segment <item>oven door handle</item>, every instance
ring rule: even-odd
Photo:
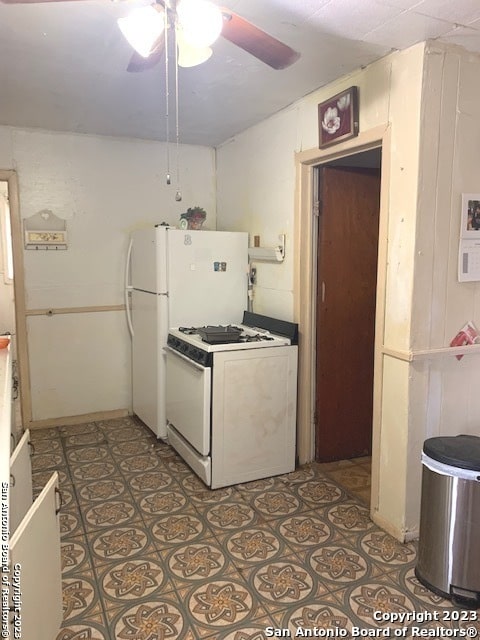
[[[208,369],[197,363],[186,356],[182,354],[168,346],[164,346],[164,350],[167,354],[172,354],[177,357],[183,360],[193,367],[199,371],[203,372]]]

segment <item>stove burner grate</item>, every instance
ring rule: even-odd
[[[200,327],[179,327],[179,331],[186,335],[199,335],[203,341],[211,344],[232,343],[247,343],[269,341],[275,340],[271,335],[259,332],[255,333],[246,333],[243,328],[235,325],[208,325]]]
[[[197,333],[197,328],[195,327],[179,327],[179,331],[187,335],[193,335]]]
[[[253,334],[255,335],[242,334],[239,339],[239,342],[247,343],[250,342],[255,342],[270,341],[274,339],[273,337],[263,334]]]

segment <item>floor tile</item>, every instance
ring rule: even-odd
[[[79,504],[89,505],[102,503],[109,500],[120,499],[123,497],[130,498],[130,493],[128,487],[121,476],[113,476],[113,477],[77,484],[77,489],[76,491]]]
[[[319,510],[305,512],[268,522],[269,524],[288,545],[293,551],[302,551],[312,548],[316,548],[320,545],[333,541],[339,538],[343,540],[343,535],[339,533],[326,516],[321,514]]]
[[[77,574],[84,569],[91,569],[88,543],[84,535],[61,540],[61,556],[62,576],[68,576],[73,573]]]
[[[31,435],[37,451],[32,458],[34,490],[37,494],[55,469],[59,474],[63,502],[60,513],[64,621],[56,640],[265,640],[267,627],[286,630],[294,637],[298,629],[317,629],[324,633],[351,633],[354,628],[383,630],[396,625],[374,619],[374,611],[426,614],[424,629],[467,629],[468,621],[457,618],[434,618],[459,611],[452,603],[426,589],[415,576],[417,543],[401,544],[370,520],[370,457],[325,464],[311,463],[287,474],[214,490],[208,489],[169,445],[159,441],[137,418],[124,418],[39,430]]]
[[[31,438],[32,455],[48,454],[57,453],[62,453],[62,440],[58,437],[53,438],[43,439]]]
[[[77,505],[78,504],[71,504],[68,509],[61,507],[59,515],[60,523],[60,535],[62,540],[69,538],[81,536],[85,535],[85,528],[83,522],[82,515]]]
[[[317,579],[311,568],[301,562],[297,556],[291,555],[265,563],[259,566],[243,570],[242,574],[251,589],[269,612],[275,611],[286,607],[315,599],[320,595],[328,591],[327,587]]]
[[[259,514],[266,520],[271,520],[299,513],[307,508],[307,505],[301,501],[294,491],[284,487],[284,488],[265,491],[257,493],[252,493],[248,498],[248,502],[258,514]],[[246,494],[242,494],[244,500]]]
[[[54,439],[59,437],[60,433],[59,429],[55,427],[50,428],[36,429],[30,429],[30,433],[32,440],[37,441],[47,439]]]
[[[206,538],[211,538],[214,534],[205,517],[198,513],[199,512],[192,508],[181,513],[174,514],[152,519],[147,522],[149,528],[152,534],[156,548],[161,550],[167,547],[182,545],[187,542],[192,542]]]
[[[118,462],[119,467],[123,473],[132,475],[137,473],[155,470],[161,467],[160,459],[152,452],[145,454],[138,454],[131,456],[121,458]]]
[[[93,572],[93,570],[83,571],[81,575],[71,577],[65,576],[62,581],[63,603],[63,616],[64,622],[72,623],[77,622],[85,623],[89,620],[99,622],[103,619],[103,610]]]
[[[111,617],[109,612],[115,610],[119,607],[131,606],[136,603],[140,604],[157,598],[160,593],[165,594],[173,590],[173,584],[169,578],[163,563],[158,554],[152,554],[142,557],[132,558],[104,565],[97,573],[99,586],[102,592],[104,606],[107,612],[107,618]]]
[[[309,464],[300,467],[294,471],[279,477],[285,484],[289,485],[293,485],[309,481],[315,479],[318,475],[313,465]]]
[[[370,474],[368,468],[363,465],[351,465],[353,466],[330,471],[329,476],[347,489],[354,491],[360,489],[370,486]]]
[[[365,532],[375,528],[375,524],[371,521],[369,511],[366,507],[352,500],[347,500],[325,510],[329,521],[341,531],[347,534],[352,533]]]
[[[58,450],[52,453],[38,453],[31,456],[31,463],[33,472],[48,470],[56,470],[59,468],[66,470],[66,461],[62,450]]]
[[[156,553],[157,549],[153,543],[150,531],[142,524],[135,523],[130,525],[116,527],[102,531],[98,531],[88,534],[87,537],[94,567],[97,568],[107,563],[117,562],[118,561]]]
[[[150,518],[155,517],[159,517],[184,511],[187,505],[187,497],[182,491],[176,490],[172,490],[170,486],[158,491],[140,496],[137,503],[140,513],[144,516]]]
[[[88,422],[79,424],[62,426],[58,428],[59,434],[63,437],[67,437],[72,435],[92,433],[99,431],[98,425],[94,422]]]
[[[212,635],[223,634],[227,632],[231,633],[236,628],[250,624],[256,619],[265,617],[266,612],[259,602],[254,591],[252,591],[241,577],[235,574],[220,577],[199,584],[189,589],[179,590],[179,594],[186,606],[192,627],[199,638],[206,638]]]
[[[172,476],[163,469],[158,470],[157,469],[149,471],[142,471],[132,475],[133,476],[126,475],[124,476],[133,495],[134,494],[147,494],[156,491],[179,486]]]
[[[140,455],[152,452],[153,443],[148,440],[143,439],[139,440],[129,440],[122,442],[117,442],[111,446],[110,450],[113,456],[120,459],[127,458],[137,455]]]
[[[76,447],[91,446],[104,445],[108,443],[103,432],[97,430],[84,433],[84,432],[79,433],[79,432],[63,436],[63,443],[66,449]]]
[[[271,615],[275,621],[275,627],[278,629],[287,629],[291,633],[291,637],[297,637],[296,633],[302,633],[306,629],[318,629],[318,637],[342,637],[341,634],[347,633],[343,637],[350,637],[354,625],[352,621],[331,594],[325,594],[314,601],[292,606]]]
[[[176,589],[180,589],[222,576],[236,571],[235,567],[221,545],[214,537],[210,539],[203,539],[197,543],[193,542],[163,551],[159,554],[164,560],[170,578]]]
[[[102,445],[75,447],[68,449],[66,455],[69,464],[75,465],[84,464],[89,464],[97,462],[103,463],[109,461],[113,461],[112,457],[109,451],[108,446],[104,444]]]
[[[334,542],[326,543],[311,550],[297,553],[304,565],[309,567],[318,578],[322,582],[331,590],[336,589],[345,584],[351,585],[362,582],[365,578],[374,579],[385,572],[369,561],[368,555],[350,545],[346,539],[339,539]]]
[[[113,500],[106,502],[102,502],[82,509],[83,515],[84,525],[87,532],[91,532],[99,530],[104,530],[111,527],[124,526],[138,524],[142,523],[140,512],[132,501],[123,499],[121,500]]]
[[[106,623],[100,624],[89,621],[90,622],[72,623],[65,622],[55,640],[113,640],[106,626]]]
[[[284,557],[291,554],[292,550],[272,528],[265,524],[246,528],[242,530],[219,536],[219,540],[226,549],[233,561],[237,567],[249,567],[253,566]]]
[[[177,598],[174,592],[170,592],[164,595],[157,595],[146,602],[131,604],[125,607],[108,610],[109,626],[112,636],[116,640],[148,640],[152,639],[195,640],[196,636],[191,628],[189,620],[184,610],[182,602]]]
[[[275,623],[268,617],[263,617],[252,620],[248,620],[245,624],[236,625],[238,626],[233,630],[228,629],[222,632],[216,631],[214,635],[208,636],[208,640],[265,640],[266,636],[266,630],[275,628]]]
[[[73,483],[74,482],[83,482],[97,480],[111,477],[113,475],[118,475],[120,471],[113,460],[106,460],[99,462],[95,462],[70,464],[70,470]]]
[[[254,525],[263,521],[263,518],[250,506],[240,499],[236,500],[228,500],[219,504],[213,505],[195,505],[197,510],[206,520],[210,528],[215,532],[232,531]]]
[[[405,625],[400,620],[392,621],[390,614],[411,614],[415,612],[415,604],[411,597],[401,589],[401,586],[386,575],[380,575],[373,579],[369,579],[338,589],[334,593],[342,609],[355,625],[361,628],[397,628]],[[379,617],[379,612],[384,615]]]
[[[386,570],[391,567],[410,565],[416,561],[416,550],[414,544],[402,544],[386,532],[379,530],[374,530],[357,537],[357,547],[362,549],[372,562],[382,566]]]
[[[346,499],[346,494],[338,485],[327,479],[316,479],[306,481],[295,486],[292,489],[302,504],[306,505],[308,509],[319,508],[335,504]]]

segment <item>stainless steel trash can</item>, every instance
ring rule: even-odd
[[[472,608],[480,608],[480,437],[465,435],[450,437],[436,437],[425,440],[422,456],[422,478],[421,511],[418,556],[415,572],[418,579],[431,590],[452,600],[456,605]]]

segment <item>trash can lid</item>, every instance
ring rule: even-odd
[[[423,451],[429,457],[442,463],[464,469],[476,471],[480,471],[480,437],[469,435],[460,435],[448,437],[435,437],[428,439],[424,442]]]

